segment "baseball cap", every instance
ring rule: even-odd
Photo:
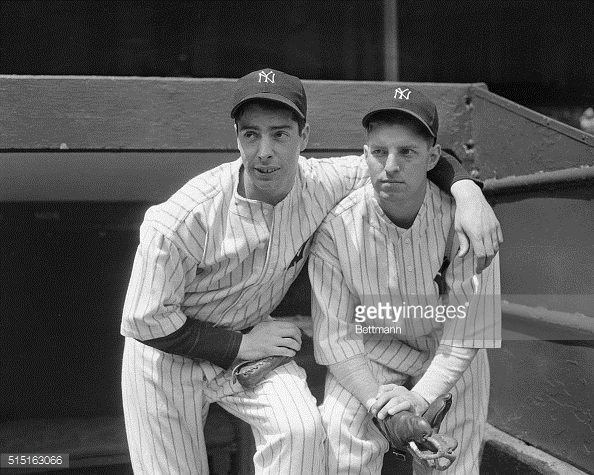
[[[392,110],[405,112],[414,117],[423,123],[433,137],[437,137],[439,125],[438,113],[435,103],[419,91],[409,87],[391,87],[393,88],[383,90],[379,93],[371,97],[370,102],[373,104],[362,120],[362,124],[366,128],[374,115],[379,112]]]
[[[238,80],[233,100],[233,107],[231,111],[231,117],[234,119],[238,109],[243,103],[252,99],[266,99],[282,103],[290,107],[298,113],[302,118],[306,119],[307,109],[307,100],[305,91],[302,83],[300,79],[277,70],[269,69],[263,69],[249,73]]]

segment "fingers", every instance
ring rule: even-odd
[[[301,342],[301,330],[294,324],[290,322],[271,322],[274,326],[276,333],[285,337],[290,337],[295,339]]]
[[[461,230],[456,230],[456,231],[460,245],[460,250],[458,253],[458,257],[464,257],[467,253],[469,249],[469,241],[465,233]]]
[[[270,321],[257,324],[249,333],[244,335],[238,356],[242,359],[260,359],[269,356],[283,356],[294,357],[297,351],[301,349],[302,340],[301,331],[297,326],[289,322]]]
[[[262,346],[262,350],[266,351],[266,356],[283,356],[294,357],[301,347],[301,343],[296,341],[292,338],[279,338],[270,342],[270,344],[266,346]]]
[[[482,260],[477,262],[477,265],[475,270],[475,274],[477,275],[481,274],[483,270],[487,268],[491,263],[494,257],[495,256],[490,256],[492,257],[486,257]]]
[[[290,337],[283,337],[280,342],[279,346],[285,347],[291,349],[295,351],[299,351],[301,347],[301,342],[294,339]]]
[[[503,243],[504,239],[502,230],[500,225],[499,222],[496,229],[497,241],[499,244],[500,245]]]
[[[402,400],[395,398],[390,400],[386,405],[377,412],[377,417],[380,421],[387,417],[395,414],[402,411],[407,411],[414,412],[414,407],[413,403],[409,400]]]
[[[295,340],[300,346],[302,341],[302,333],[300,329],[295,324],[288,322],[284,322],[275,321],[271,322],[267,322],[262,327],[258,328],[258,332],[262,332],[269,335],[273,337],[286,338],[291,338]],[[254,331],[258,326],[263,324],[260,324],[254,327]]]
[[[409,392],[405,387],[394,384],[389,384],[380,386],[376,400],[371,409],[371,413],[375,416],[379,414],[384,408],[388,408],[383,411],[384,417],[387,411],[396,404],[399,400],[402,401],[403,399]],[[396,412],[406,409],[397,408]],[[394,412],[390,414],[396,413]]]
[[[291,357],[291,358],[295,356],[297,351],[286,347],[276,347],[273,352],[268,356],[284,356]]]
[[[395,384],[391,383],[389,384],[381,385],[378,390],[378,395],[383,393],[395,390],[398,386]]]
[[[475,273],[479,274],[490,265],[492,261],[499,251],[499,247],[503,240],[503,233],[498,223],[484,240],[480,235],[469,240],[467,235],[461,230],[456,230],[460,244],[460,249],[457,255],[459,257],[464,257],[469,251],[471,246],[476,259]]]
[[[477,275],[481,274],[483,270],[487,267],[487,258],[484,254],[480,255],[482,256],[476,255],[476,258],[475,275]]]

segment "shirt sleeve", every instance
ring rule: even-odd
[[[137,249],[124,305],[121,329],[122,335],[140,340],[145,340],[163,337],[172,333],[182,327],[187,319],[180,307],[184,297],[185,287],[185,275],[182,263],[183,259],[182,252],[170,240],[154,227],[142,223],[140,235],[140,243]]]
[[[365,185],[369,180],[369,176],[367,164],[363,155],[357,156],[349,156],[315,159],[311,159],[311,164],[317,171],[322,189],[329,197],[332,208],[353,191]]]
[[[495,256],[490,265],[479,275],[473,274],[476,267],[476,257],[471,250],[462,258],[455,256],[445,275],[447,291],[443,302],[449,315],[444,325],[444,332],[440,343],[452,346],[471,348],[501,348],[501,304],[499,258],[499,253]]]
[[[482,190],[484,184],[480,181],[472,178],[458,160],[451,154],[442,150],[442,153],[438,162],[434,168],[427,173],[427,177],[442,190],[450,194],[451,185],[460,180],[469,179],[473,180]]]
[[[359,355],[364,355],[364,348],[361,335],[356,335],[353,319],[357,302],[347,285],[339,264],[336,245],[331,234],[331,228],[324,222],[316,233],[310,252],[309,265],[309,273],[312,290],[312,309],[314,353],[317,363],[324,365],[329,365],[341,362]]]
[[[183,326],[171,334],[161,338],[142,340],[142,343],[165,352],[174,354],[197,360],[205,359],[225,369],[229,368],[236,359],[242,340],[242,333],[222,328],[215,327],[205,322],[188,318]]]

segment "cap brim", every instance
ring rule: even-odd
[[[372,116],[380,112],[389,111],[400,111],[405,113],[415,118],[420,121],[430,134],[432,137],[436,137],[436,136],[427,123],[417,114],[406,109],[395,107],[387,107],[383,108],[379,108],[368,113],[362,118],[362,123],[365,128],[371,120]]]
[[[257,93],[247,96],[235,105],[231,111],[231,117],[234,118],[239,107],[241,107],[245,102],[256,99],[264,99],[282,103],[288,106],[294,110],[301,118],[305,119],[305,117],[295,104],[287,98],[283,96],[277,94],[271,93],[264,93],[260,92],[262,93]]]

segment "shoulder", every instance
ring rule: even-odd
[[[359,221],[364,220],[368,213],[368,205],[366,197],[366,191],[368,186],[360,188],[356,190],[347,196],[341,201],[331,210],[322,223],[322,226],[330,227],[335,226],[349,226],[354,225]]]
[[[308,158],[300,157],[300,167],[305,176],[314,179],[331,179],[335,176],[338,177],[351,176],[357,176],[361,167],[366,166],[364,158],[358,155],[348,155],[350,156],[321,158]]]
[[[143,225],[151,226],[160,232],[167,238],[173,240],[188,227],[196,227],[200,228],[205,226],[207,217],[211,214],[212,209],[218,205],[222,198],[233,195],[234,173],[237,162],[231,162],[219,166],[195,177],[190,180],[170,197],[167,201],[151,207],[146,212]]]

